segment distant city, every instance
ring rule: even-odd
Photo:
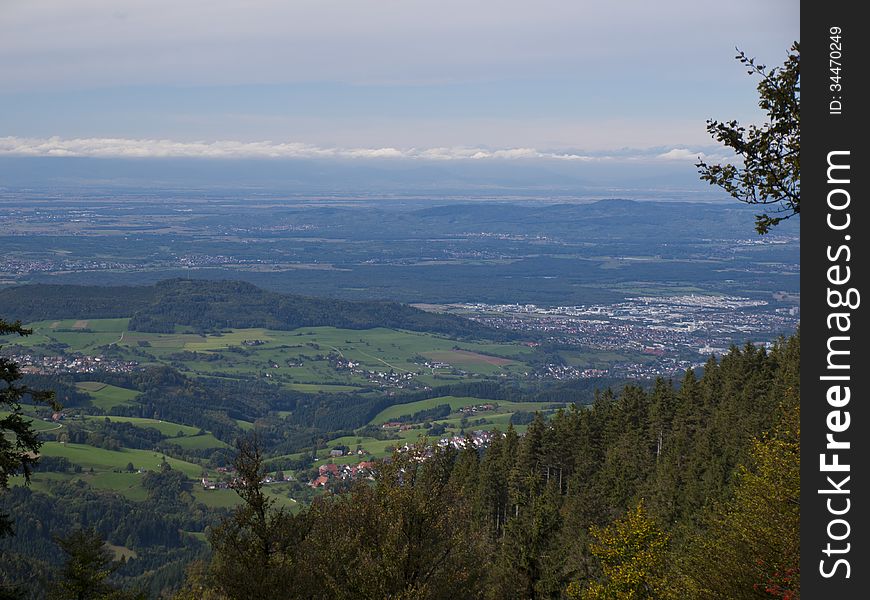
[[[740,345],[750,340],[769,346],[777,337],[792,333],[798,327],[800,311],[798,306],[770,308],[767,301],[742,297],[690,294],[670,297],[635,297],[619,303],[552,307],[542,307],[531,304],[506,304],[464,303],[449,305],[446,309],[495,328],[543,333],[551,344],[606,351],[620,351],[633,350],[656,358],[652,363],[619,363],[608,369],[582,369],[562,364],[550,364],[536,373],[537,377],[563,379],[586,378],[606,376],[649,377],[672,374],[700,364],[712,354],[722,355],[734,344]]]

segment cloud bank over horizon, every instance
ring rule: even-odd
[[[699,158],[721,160],[726,158],[683,147],[674,148],[663,152],[661,148],[643,149],[622,149],[609,153],[583,153],[568,151],[551,151],[525,147],[498,148],[466,147],[397,148],[393,147],[328,147],[296,142],[218,140],[214,141],[180,141],[168,139],[100,138],[63,138],[55,136],[45,138],[6,136],[0,138],[0,156],[19,157],[115,158],[139,159],[162,158],[227,159],[261,159],[265,160],[312,159],[451,161],[521,160],[532,161],[594,162],[607,161],[694,161]]]

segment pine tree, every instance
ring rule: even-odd
[[[121,591],[107,581],[113,572],[122,566],[122,563],[114,560],[111,552],[106,548],[103,538],[93,529],[79,529],[64,537],[56,538],[56,542],[67,556],[66,561],[59,578],[48,596],[54,600],[133,600],[139,598],[139,596]]]
[[[255,597],[264,600],[271,598],[285,598],[285,587],[292,583],[297,575],[295,569],[294,552],[304,533],[297,519],[282,508],[274,508],[274,500],[265,494],[262,481],[265,474],[261,450],[256,439],[241,439],[237,444],[238,455],[233,463],[238,474],[232,486],[244,503],[235,509],[232,515],[210,531],[209,538],[214,553],[210,571],[215,588],[231,600],[240,600]]]
[[[308,514],[310,531],[300,549],[307,576],[303,597],[326,598],[341,600],[380,600],[384,598],[430,600],[480,597],[488,552],[484,536],[471,518],[471,506],[450,476],[457,457],[455,451],[438,447],[427,448],[421,443],[407,452],[395,453],[390,462],[379,465],[374,486],[360,481],[349,494],[322,499],[314,503]]]
[[[682,581],[685,597],[707,598],[712,594],[735,599],[768,598],[798,599],[800,594],[799,560],[800,556],[800,411],[798,384],[799,338],[793,338],[773,351],[783,360],[783,367],[774,379],[783,383],[791,378],[793,385],[783,388],[778,422],[769,434],[759,436],[751,443],[746,464],[737,469],[733,495],[727,500],[712,507],[688,543],[683,562],[685,566],[675,580]]]
[[[10,477],[21,473],[24,477],[25,483],[29,485],[32,468],[38,459],[38,451],[41,446],[41,442],[29,419],[24,417],[20,403],[23,398],[30,397],[34,402],[46,402],[57,411],[61,407],[55,402],[51,393],[34,390],[20,384],[21,374],[17,364],[0,355],[0,379],[4,384],[0,389],[0,408],[9,413],[0,418],[0,492],[7,489]],[[0,318],[0,335],[15,334],[22,336],[31,334],[32,330],[24,329],[19,322],[8,323]],[[8,515],[0,513],[0,537],[14,534],[11,518]]]

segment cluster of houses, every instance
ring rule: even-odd
[[[443,448],[450,447],[459,450],[465,449],[470,441],[472,447],[478,449],[487,447],[493,439],[493,434],[489,431],[477,430],[472,433],[467,435],[456,435],[449,437],[440,438],[437,443],[438,446]],[[416,444],[410,443],[405,443],[404,445],[395,447],[398,452],[407,452],[414,448]]]
[[[364,377],[365,379],[379,384],[384,387],[392,387],[403,388],[409,385],[415,377],[416,373],[408,371],[397,372],[393,369],[386,371],[371,371],[362,367],[361,363],[350,360],[332,352],[328,357],[330,366],[339,371],[350,371],[352,374]]]
[[[329,463],[318,466],[318,475],[307,484],[313,488],[323,488],[334,482],[341,481],[353,481],[363,478],[372,479],[375,466],[375,461],[363,461],[354,465]],[[442,448],[451,447],[458,450],[465,449],[469,444],[476,449],[481,449],[487,447],[493,439],[493,433],[489,431],[478,430],[466,436],[455,436],[438,439],[437,445]],[[399,452],[407,452],[415,448],[414,444],[407,443],[395,449]],[[421,458],[424,459],[431,454],[431,448],[426,455]]]
[[[59,272],[82,271],[113,270],[135,270],[139,265],[114,261],[84,260],[58,260],[48,259],[22,260],[3,258],[0,262],[0,273],[9,273],[17,275],[24,275],[39,272]]]
[[[361,456],[369,454],[369,452],[361,448],[360,448],[355,451],[347,449],[348,450],[343,450],[339,448],[336,448],[329,451],[329,456],[333,458],[343,456],[347,456],[355,454]]]
[[[363,461],[355,465],[346,464],[342,465],[331,463],[321,465],[318,470],[318,476],[309,483],[310,488],[326,487],[331,481],[351,481],[359,479],[372,477],[372,473],[375,463],[371,461]]]
[[[223,480],[214,481],[203,475],[201,482],[202,488],[207,490],[224,489],[229,489],[230,485],[230,482]]]
[[[466,438],[465,436],[454,436],[447,438],[441,438],[438,442],[438,446],[443,447],[452,447],[459,450],[465,449],[469,439],[474,448],[479,449],[487,447],[493,439],[493,435],[491,431],[476,430]]]
[[[532,376],[539,379],[545,379],[566,380],[596,378],[608,376],[609,370],[603,369],[588,368],[584,369],[574,366],[548,363],[534,372]]]
[[[459,408],[459,412],[460,412],[466,415],[471,415],[475,414],[479,412],[483,412],[497,410],[495,409],[499,406],[495,403],[486,403],[478,405],[472,405],[466,406]]]
[[[123,361],[97,356],[76,355],[70,356],[40,356],[28,354],[20,354],[9,357],[12,361],[18,364],[22,373],[31,374],[91,373],[128,373],[137,369],[139,365],[137,361]]]
[[[201,478],[201,484],[203,488],[207,490],[224,489],[230,489],[236,481],[236,477],[232,475],[235,472],[233,468],[219,467],[217,469],[220,479],[214,480],[205,475]],[[266,474],[261,481],[261,484],[268,485],[293,480],[291,476],[285,475],[280,479],[270,474]]]
[[[410,423],[406,423],[395,421],[389,421],[391,422],[386,422],[381,425],[382,429],[393,429],[397,428],[402,431],[409,430],[420,426]]]
[[[426,368],[431,369],[432,371],[440,369],[450,369],[453,367],[450,364],[442,361],[425,361],[422,366]]]

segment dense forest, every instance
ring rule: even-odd
[[[290,565],[303,568],[292,576],[315,584],[297,597],[362,598],[394,597],[591,598],[787,597],[797,589],[798,539],[798,387],[799,339],[793,338],[768,353],[750,346],[708,364],[701,379],[689,371],[678,388],[662,380],[650,392],[628,386],[617,396],[602,394],[590,410],[574,408],[559,413],[549,423],[538,417],[520,439],[510,429],[484,453],[436,451],[428,461],[416,462],[413,456],[399,457],[381,472],[375,487],[361,486],[345,498],[324,499],[302,518],[309,529]],[[227,566],[227,557],[218,552],[211,566],[218,573]],[[387,555],[372,556],[370,548],[389,548]]]
[[[428,332],[456,337],[478,336],[493,340],[514,338],[512,334],[489,328],[458,316],[431,313],[393,302],[335,300],[274,293],[240,281],[215,281],[170,279],[150,287],[121,286],[113,287],[51,285],[14,286],[0,291],[0,313],[25,323],[47,319],[131,317],[130,330],[159,333],[173,333],[179,325],[197,332],[219,331],[226,328],[266,328],[280,330],[290,330],[302,327],[328,326],[351,329],[365,329],[379,327]]]
[[[136,548],[130,559],[115,565],[113,576],[124,588],[155,598],[165,586],[177,582],[187,563],[207,555],[207,545],[185,532],[202,528],[215,518],[215,512],[195,503],[191,495],[192,482],[180,472],[171,470],[168,465],[161,471],[144,475],[143,485],[147,491],[147,502],[132,502],[119,495],[93,490],[88,487],[62,482],[52,486],[50,494],[35,492],[24,487],[14,487],[0,495],[0,512],[13,515],[15,536],[0,539],[0,555],[3,559],[0,565],[0,597],[27,598],[45,598],[46,591],[57,587],[64,578],[55,567],[64,563],[65,554],[58,540],[75,531],[91,529],[104,541],[117,547]]]
[[[605,391],[588,410],[574,406],[548,421],[537,417],[522,437],[510,428],[481,455],[469,446],[463,452],[421,445],[382,464],[373,484],[359,483],[349,493],[320,499],[296,517],[270,507],[257,488],[260,460],[251,442],[242,442],[238,470],[251,475],[239,491],[247,503],[209,534],[214,553],[209,563],[192,568],[180,598],[379,598],[797,598],[799,587],[799,340],[797,336],[768,351],[748,345],[706,365],[702,378],[689,371],[678,386],[660,379],[650,391],[627,386],[618,396]]]
[[[747,345],[705,365],[702,377],[689,370],[679,382],[659,380],[649,390],[634,386],[600,393],[589,408],[572,404],[549,420],[536,416],[522,437],[510,427],[484,451],[442,449],[421,444],[380,463],[372,480],[355,483],[346,493],[322,496],[296,515],[276,507],[264,494],[260,482],[265,463],[258,439],[242,438],[234,461],[241,477],[234,487],[245,503],[207,530],[212,553],[178,534],[203,518],[170,468],[152,476],[163,478],[148,488],[151,502],[132,517],[112,518],[111,501],[99,513],[67,509],[68,502],[97,505],[90,491],[62,490],[53,498],[21,488],[3,495],[0,510],[20,518],[19,532],[30,540],[27,554],[5,555],[6,570],[43,574],[45,585],[61,585],[65,576],[46,567],[63,552],[63,544],[51,546],[49,532],[70,528],[120,544],[130,536],[156,536],[151,545],[178,557],[160,570],[146,574],[148,554],[120,566],[104,555],[102,585],[154,593],[169,571],[188,565],[182,589],[165,588],[178,599],[361,598],[570,598],[594,599],[665,598],[797,598],[799,593],[798,549],[799,499],[799,335],[766,350]],[[160,523],[150,527],[149,514],[162,514]],[[52,506],[34,510],[34,499]]]

